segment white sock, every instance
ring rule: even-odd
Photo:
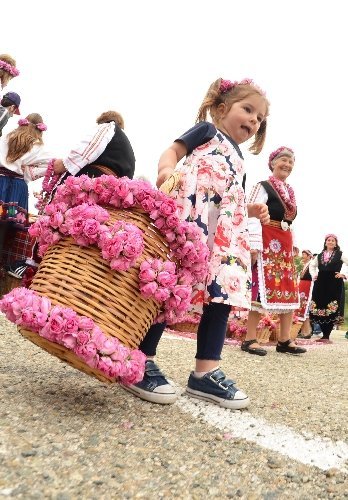
[[[210,369],[212,370],[200,372],[196,371],[194,371],[194,376],[197,378],[201,378],[208,373],[213,371],[217,369],[218,367],[217,365],[217,367]]]

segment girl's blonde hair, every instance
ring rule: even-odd
[[[31,150],[34,145],[43,145],[42,135],[42,131],[36,128],[36,124],[44,122],[40,114],[36,113],[31,113],[26,118],[30,123],[27,125],[18,127],[7,135],[8,141],[8,151],[6,159],[8,163],[12,163],[19,159],[26,153]]]
[[[121,129],[124,129],[124,120],[121,114],[115,111],[109,111],[102,113],[97,119],[97,124],[108,123],[112,121],[114,121],[118,124]]]
[[[252,83],[245,83],[243,82],[233,85],[230,90],[221,91],[221,86],[222,82],[225,82],[221,77],[211,84],[197,114],[196,123],[206,120],[209,112],[214,124],[216,124],[217,118],[217,108],[222,102],[226,107],[226,113],[230,110],[233,104],[243,100],[249,96],[255,94],[259,95],[264,99],[266,106],[266,117],[261,123],[254,140],[249,149],[252,154],[259,154],[262,150],[266,138],[267,118],[269,111],[269,102],[261,90],[257,86]]]
[[[0,80],[2,83],[2,85],[4,88],[13,77],[9,72],[2,68],[0,68]],[[16,67],[16,62],[14,58],[7,54],[0,54],[0,60],[4,61],[4,62],[9,64],[14,67]]]

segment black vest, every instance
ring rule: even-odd
[[[90,164],[84,167],[77,175],[87,175],[91,177],[98,177],[102,175],[102,173],[92,165],[101,165],[110,168],[119,177],[125,176],[131,179],[133,178],[135,169],[135,156],[130,141],[122,129],[115,123],[115,133],[111,140],[107,145],[103,153],[94,161]]]
[[[292,223],[292,221],[284,219],[285,209],[277,193],[269,183],[268,181],[261,181],[260,183],[266,191],[268,196],[267,204],[271,220],[280,221],[284,220],[290,224]]]

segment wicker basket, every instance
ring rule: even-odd
[[[186,322],[177,323],[169,326],[170,329],[178,331],[183,332],[197,333],[199,323],[194,323],[186,321]]]
[[[302,324],[303,323],[293,323],[290,330],[290,339],[292,340],[296,339],[299,332],[301,328]],[[272,333],[270,337],[270,341],[277,341],[279,338],[280,330],[280,326],[278,323],[276,330],[273,332]]]
[[[169,247],[143,210],[120,210],[108,206],[110,218],[106,225],[112,225],[117,220],[123,220],[133,224],[142,230],[145,249],[135,266],[126,272],[112,271],[108,263],[102,258],[100,250],[95,246],[83,247],[77,246],[72,238],[66,238],[61,240],[47,251],[34,277],[30,288],[40,295],[48,297],[54,305],[58,304],[71,308],[79,314],[92,318],[105,334],[116,337],[127,347],[137,348],[159,311],[159,304],[151,299],[144,299],[140,294],[138,277],[140,264],[146,257],[161,258],[165,260],[169,258]],[[108,380],[102,373],[87,366],[69,350],[60,345],[50,342],[36,334],[23,328],[19,328],[20,333],[29,340],[78,369],[103,381]]]
[[[271,330],[268,328],[265,328],[261,329],[257,329],[256,334],[257,341],[260,343],[265,343],[269,342],[271,334]]]

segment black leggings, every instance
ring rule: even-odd
[[[203,360],[220,360],[225,338],[228,319],[231,308],[231,306],[220,303],[211,303],[203,306],[203,313],[199,325],[197,335],[197,346],[196,359]],[[146,356],[155,356],[158,344],[167,323],[159,323],[151,326],[139,347],[139,348]]]

